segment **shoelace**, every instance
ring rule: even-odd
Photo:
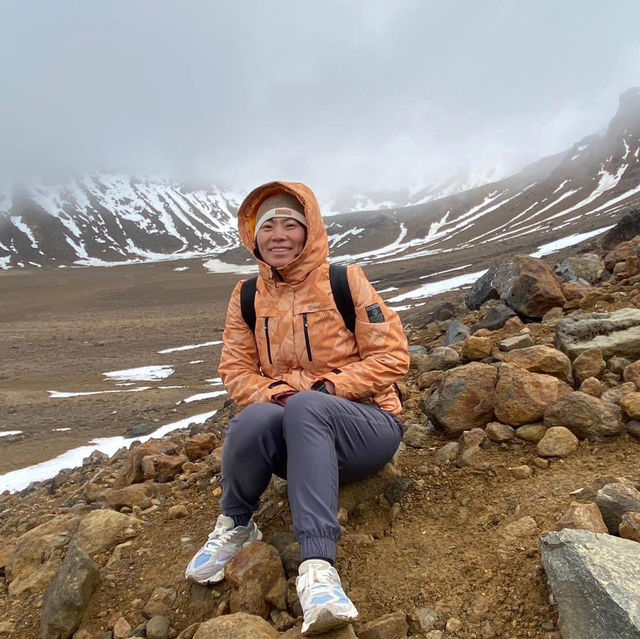
[[[232,539],[234,533],[234,529],[228,529],[220,528],[216,527],[210,534],[206,543],[205,542],[205,547],[212,549],[216,549],[222,546],[226,543]]]

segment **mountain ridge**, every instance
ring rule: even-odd
[[[455,192],[460,180],[412,192],[399,190],[394,195],[404,197],[409,206],[396,206],[392,200],[382,200],[375,209],[363,207],[367,196],[354,195],[349,204],[358,210],[329,215],[326,219],[332,253],[337,261],[367,263],[456,251],[456,259],[464,260],[465,249],[483,246],[488,256],[497,250],[497,245],[508,240],[514,249],[528,243],[531,235],[545,242],[612,224],[622,211],[640,201],[640,89],[636,87],[622,93],[618,110],[604,133],[586,136],[564,152],[544,158],[503,179]],[[108,265],[213,256],[238,264],[245,262],[235,227],[235,212],[243,196],[214,187],[194,189],[185,183],[164,183],[153,179],[118,175],[92,174],[60,186],[40,185],[18,188],[0,200],[0,268]],[[381,198],[389,197],[392,192],[379,192]]]

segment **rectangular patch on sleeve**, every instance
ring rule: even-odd
[[[382,311],[379,304],[376,303],[366,307],[365,308],[370,323],[384,323],[385,319]]]

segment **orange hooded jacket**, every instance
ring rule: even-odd
[[[243,245],[255,256],[256,245],[253,232],[257,210],[266,198],[286,191],[293,195],[303,204],[308,225],[306,242],[301,253],[294,260],[277,271],[260,259],[255,301],[256,323],[254,336],[242,317],[240,301],[241,281],[233,289],[227,313],[219,373],[230,396],[241,406],[259,402],[272,402],[276,396],[286,392],[309,390],[318,380],[329,380],[334,383],[336,395],[355,401],[373,401],[384,410],[396,414],[401,412],[401,403],[394,383],[407,372],[409,364],[407,340],[398,315],[388,308],[368,281],[361,267],[353,265],[348,268],[348,279],[356,313],[355,334],[348,330],[336,306],[329,282],[328,237],[316,198],[309,188],[300,183],[271,182],[256,189],[247,196],[238,212],[238,228]]]

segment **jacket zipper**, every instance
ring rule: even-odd
[[[308,359],[310,362],[314,360],[313,359],[310,341],[308,326],[308,320],[307,315],[305,312],[303,315],[303,325],[305,341]]]
[[[265,318],[265,324],[264,326],[266,342],[269,362],[271,365],[273,364],[271,350],[270,340],[268,327],[269,317]]]

